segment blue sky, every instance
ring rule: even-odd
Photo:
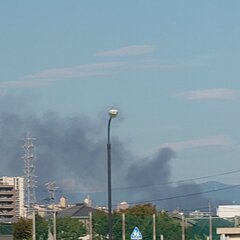
[[[240,28],[239,1],[190,1],[162,1],[158,0],[152,1],[93,1],[66,1],[58,0],[33,2],[28,0],[20,1],[2,1],[0,11],[0,94],[0,101],[5,104],[4,111],[20,111],[26,115],[34,112],[40,115],[52,110],[63,116],[84,115],[95,120],[106,111],[106,125],[107,123],[107,110],[112,107],[118,108],[120,112],[119,118],[112,123],[112,134],[126,144],[131,152],[138,156],[148,156],[155,153],[160,148],[167,146],[174,150],[176,157],[171,161],[172,171],[171,178],[175,180],[221,173],[239,169],[239,153],[240,135],[238,129],[240,118],[239,106],[240,96],[240,70],[239,66],[240,46]],[[239,175],[235,174],[217,179],[228,183],[239,184]]]

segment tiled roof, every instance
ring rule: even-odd
[[[96,209],[88,206],[84,204],[77,204],[77,205],[67,208],[58,212],[58,217],[66,217],[83,218],[88,218],[89,216],[89,212],[95,213],[96,211]]]

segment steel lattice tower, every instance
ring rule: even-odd
[[[33,206],[36,202],[36,195],[35,191],[36,187],[35,165],[36,160],[35,151],[35,147],[32,140],[36,140],[32,138],[30,133],[27,133],[26,138],[23,139],[25,143],[23,144],[24,154],[23,158],[24,160],[24,180],[25,200],[25,204],[27,208],[27,216],[29,216],[32,212]]]
[[[49,195],[49,201],[53,202],[54,204],[55,200],[55,193],[56,191],[59,187],[56,186],[55,181],[51,182],[49,182],[45,184],[46,187],[48,191]]]

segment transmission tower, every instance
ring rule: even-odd
[[[56,191],[59,187],[56,186],[55,181],[51,182],[49,182],[45,184],[46,187],[48,191],[49,195],[49,201],[52,201],[54,204],[55,200],[55,193]]]
[[[36,160],[35,151],[35,147],[32,140],[36,140],[32,138],[30,133],[28,132],[25,138],[23,139],[25,143],[23,144],[24,154],[23,158],[24,160],[24,179],[25,199],[25,204],[27,208],[27,216],[28,216],[32,213],[33,207],[33,206],[36,202],[36,195],[35,191],[36,187],[35,165]]]

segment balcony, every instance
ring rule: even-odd
[[[15,198],[11,197],[0,197],[0,205],[2,201],[3,202],[14,202],[15,200]]]
[[[7,211],[3,210],[5,211],[0,211],[0,216],[15,216],[15,212],[13,211]]]
[[[15,205],[11,204],[12,203],[8,204],[1,204],[0,202],[0,211],[4,209],[14,209],[15,207]]]

